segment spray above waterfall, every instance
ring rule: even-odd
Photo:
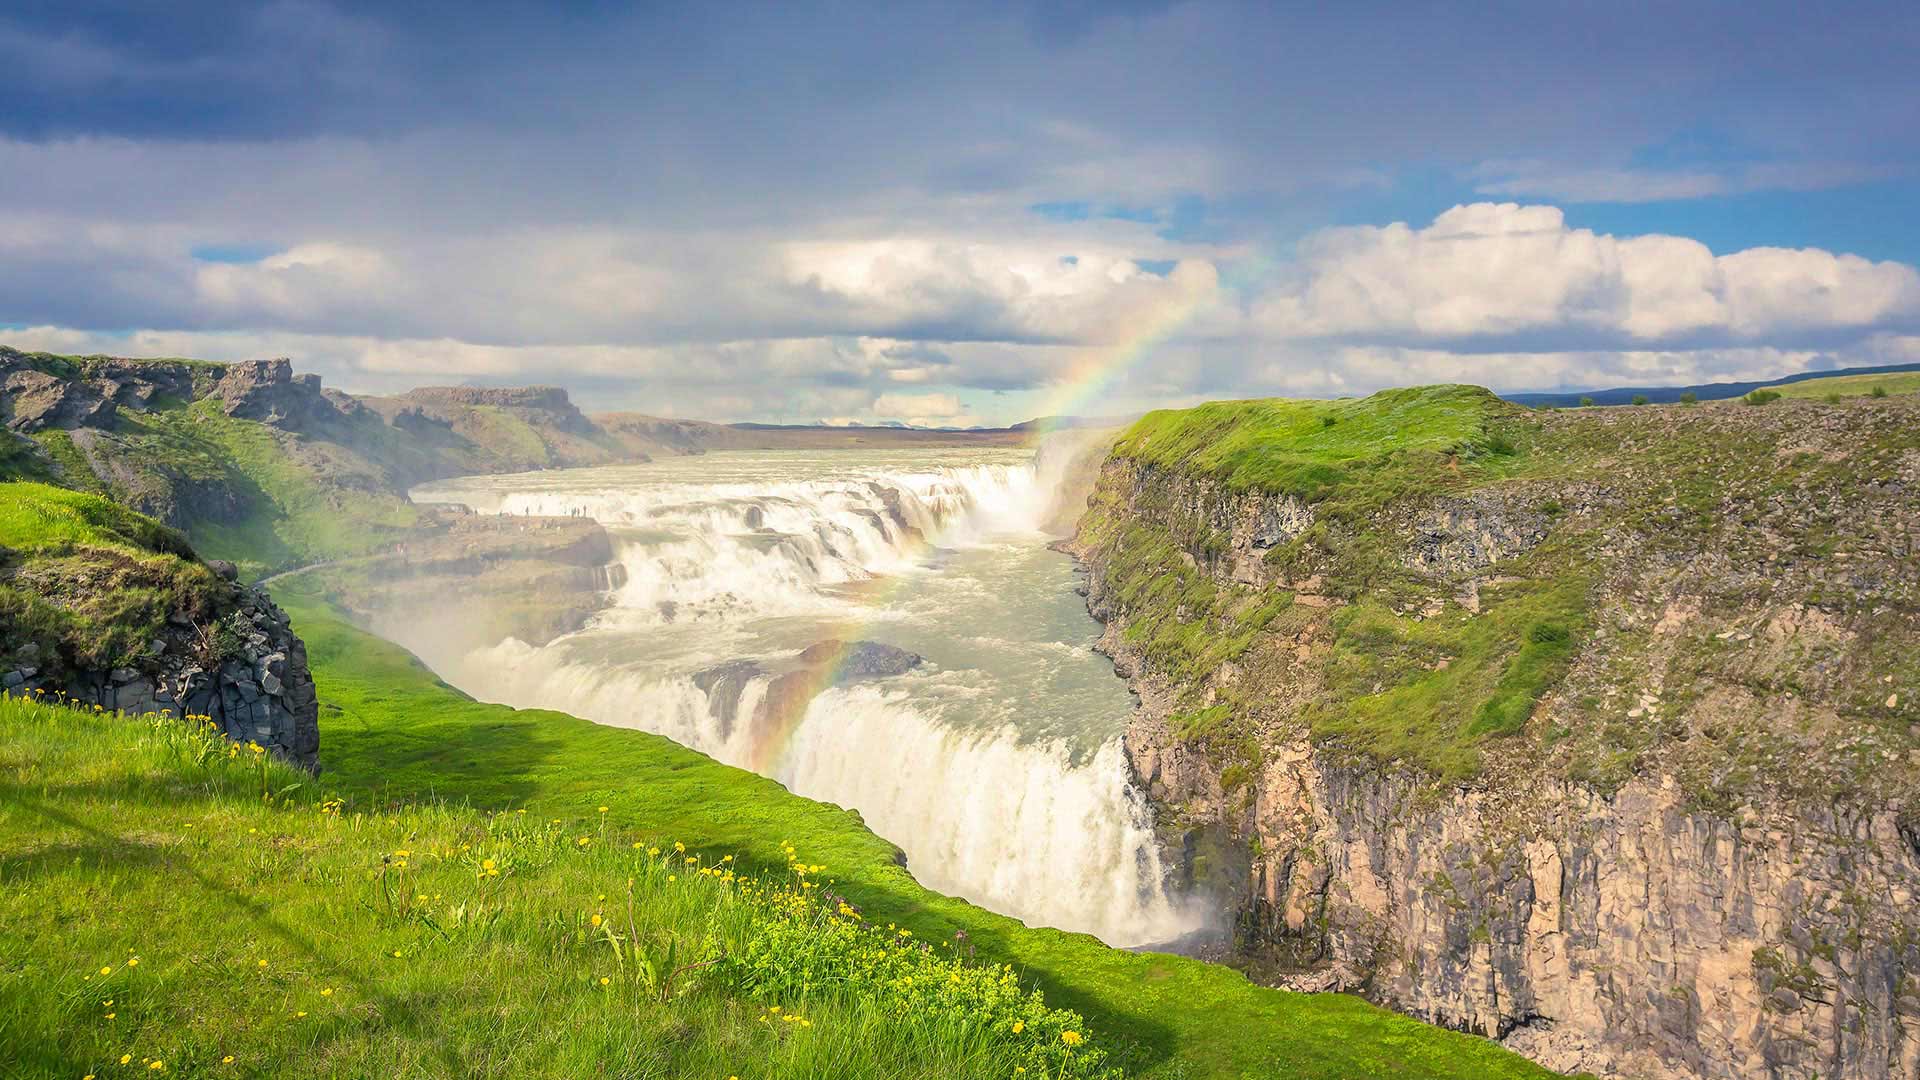
[[[1196,913],[1167,893],[1147,806],[1131,782],[1118,741],[1133,703],[1107,662],[1090,649],[1097,630],[1075,594],[1071,561],[1049,550],[1042,526],[1053,515],[1061,458],[1010,449],[956,451],[734,453],[634,466],[454,481],[417,492],[416,498],[464,502],[480,513],[593,516],[611,532],[626,579],[590,628],[538,647],[511,640],[438,663],[443,674],[472,693],[515,705],[559,708],[605,723],[657,732],[731,763],[775,777],[802,794],[857,808],[875,830],[906,850],[910,868],[927,883],[1034,922],[1093,932],[1118,945],[1169,941],[1198,927]]]

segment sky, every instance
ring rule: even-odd
[[[431,384],[564,384],[586,408],[729,420],[997,425],[1049,414],[1115,415],[1224,397],[1353,395],[1395,385],[1461,380],[1510,391],[1692,383],[1920,359],[1920,3],[1247,4],[1066,0],[1051,3],[689,4],[422,2],[12,2],[0,16],[0,343],[59,352],[236,359],[285,356],[344,390],[380,393]]]

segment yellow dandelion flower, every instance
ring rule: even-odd
[[[1023,1020],[1016,1020],[1012,1027],[1012,1032],[1016,1034],[1022,1033],[1025,1025]]]
[[[139,962],[139,958],[136,956],[128,959],[125,965],[129,967],[137,966]]]
[[[323,997],[333,996],[334,991],[332,987],[322,988],[320,992]]]
[[[675,851],[679,853],[684,853],[686,849],[684,843],[676,841],[673,846]]]
[[[602,977],[598,980],[601,986],[606,986],[610,984],[610,979],[607,977]]]
[[[155,1059],[148,1064],[148,1069],[157,1072],[165,1070],[165,1065],[163,1060],[159,1059]]]
[[[107,1020],[112,1020],[116,1018],[117,1014],[116,1012],[108,1012],[103,1016]]]
[[[644,847],[643,842],[636,841],[630,846],[634,849],[640,849]]]
[[[307,1012],[303,1011],[297,1011],[295,1014],[296,1018],[303,1018],[307,1016]]]
[[[600,927],[603,921],[601,915],[596,913],[591,916],[591,925],[596,928]]]
[[[481,865],[483,870],[492,871],[496,865],[495,860],[488,858],[490,859],[483,859]]]
[[[232,1055],[226,1055],[221,1059],[221,1064],[225,1065],[232,1064],[235,1059]]]
[[[597,808],[598,813],[604,814],[609,811],[609,807],[605,805],[602,805]]]
[[[591,838],[583,836],[576,839],[576,844],[581,847],[584,847],[590,844]]]
[[[669,884],[677,881],[677,876],[670,874],[667,880]]]
[[[1073,1046],[1080,1045],[1083,1041],[1081,1034],[1076,1031],[1068,1030],[1062,1032],[1062,1040],[1066,1045]]]
[[[131,1062],[131,1054],[124,1054],[119,1061],[120,1065],[125,1065]]]
[[[403,954],[400,950],[395,950],[391,955],[396,958],[401,958]]]

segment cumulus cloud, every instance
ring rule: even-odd
[[[1521,338],[1541,348],[1639,348],[1651,344],[1735,345],[1775,338],[1792,341],[1851,336],[1920,324],[1920,275],[1910,266],[1809,249],[1756,248],[1720,257],[1689,238],[1659,235],[1617,237],[1568,227],[1558,207],[1484,203],[1454,207],[1422,229],[1403,224],[1329,229],[1304,242],[1294,282],[1256,300],[1254,318],[1265,331],[1276,336],[1480,349]]]

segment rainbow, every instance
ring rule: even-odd
[[[1092,410],[1128,374],[1154,355],[1155,350],[1199,314],[1218,293],[1214,279],[1176,282],[1171,293],[1129,312],[1102,344],[1075,349],[1064,371],[1041,400],[1040,417],[1061,417]],[[768,776],[789,747],[813,698],[844,680],[849,650],[877,620],[869,616],[848,618],[833,634],[838,648],[827,664],[802,669],[790,675],[762,731],[756,734],[749,767]],[[882,610],[908,579],[896,575],[876,578],[874,594],[861,606]],[[924,536],[911,540],[906,554],[917,562],[932,546]],[[1263,272],[1271,263],[1252,259],[1236,277]],[[1032,440],[1036,443],[1051,429],[1038,424]]]

